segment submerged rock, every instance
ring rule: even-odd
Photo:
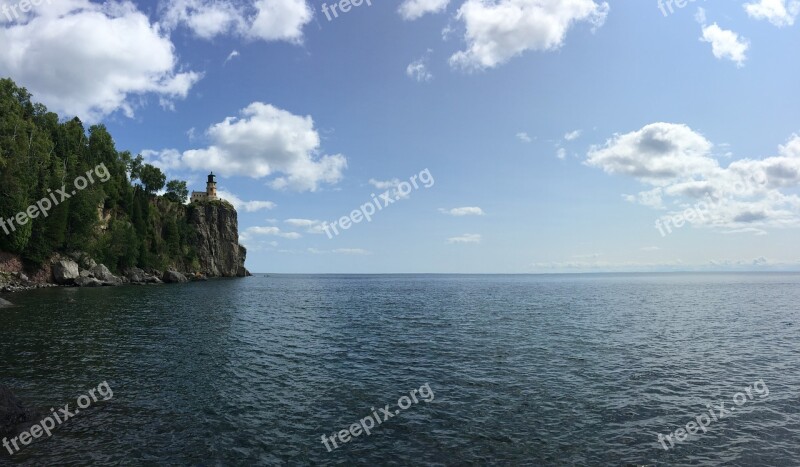
[[[1,298],[0,299],[0,308],[4,308],[6,307],[13,306],[13,304],[12,303]]]
[[[70,285],[74,283],[75,279],[79,278],[80,274],[78,264],[70,260],[61,260],[54,263],[52,267],[53,278],[56,283],[62,285]]]
[[[15,433],[23,426],[28,423],[33,422],[36,416],[34,411],[25,407],[22,403],[7,387],[0,385],[0,436],[3,436]]]

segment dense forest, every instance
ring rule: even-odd
[[[185,182],[176,180],[167,183],[163,172],[127,151],[117,152],[113,138],[103,125],[93,125],[86,130],[78,118],[62,121],[42,104],[32,102],[32,95],[9,79],[1,79],[0,84],[0,212],[5,228],[0,231],[0,250],[20,255],[29,267],[36,268],[57,252],[84,251],[114,271],[121,271],[128,267],[163,268],[176,264],[197,265],[197,254],[192,246],[195,232],[188,223],[186,214],[193,206],[182,208],[189,194]],[[15,223],[13,218],[46,198],[55,202],[47,216],[41,215]],[[94,182],[65,199],[55,194],[66,185],[66,193],[73,191],[75,180],[95,173]],[[166,187],[164,196],[155,195]]]

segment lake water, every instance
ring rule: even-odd
[[[12,456],[2,449],[0,465],[175,464],[208,465],[639,465],[800,465],[800,274],[656,274],[652,275],[454,276],[425,275],[343,276],[258,275],[251,278],[170,286],[41,290],[5,296],[19,306],[0,311],[0,381],[41,411],[62,407],[106,381],[114,397],[94,404],[63,424],[49,439],[39,439]],[[389,404],[392,417],[359,436],[328,451],[321,438],[346,429]],[[710,409],[716,414],[705,429],[679,443],[674,433]],[[675,446],[665,450],[657,435],[672,435]],[[429,384],[428,402],[412,391]],[[722,402],[728,415],[719,419],[714,408]],[[402,396],[409,396],[406,410],[395,410]]]

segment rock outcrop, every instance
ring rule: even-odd
[[[103,264],[100,264],[93,267],[90,272],[92,273],[94,277],[105,284],[110,285],[122,285],[122,280],[118,277],[112,274],[110,270]]]
[[[209,201],[207,202],[193,203],[187,207],[189,224],[193,226],[197,234],[192,244],[197,254],[201,273],[209,277],[244,277],[250,275],[244,266],[246,255],[246,249],[239,244],[237,211],[228,203],[223,201]]]
[[[74,281],[80,277],[80,272],[78,264],[76,262],[69,260],[59,260],[54,263],[52,268],[53,278],[56,284],[63,285],[70,285],[74,283]]]
[[[176,271],[167,271],[163,274],[162,281],[165,283],[185,283],[189,280],[182,274]]]

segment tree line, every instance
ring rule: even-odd
[[[104,163],[111,176],[106,182],[93,184],[61,203],[45,217],[38,217],[8,233],[0,231],[0,250],[20,255],[29,267],[38,267],[56,252],[84,251],[113,270],[119,271],[129,267],[162,268],[174,263],[191,264],[196,262],[196,254],[191,246],[193,230],[186,220],[188,189],[185,181],[173,180],[167,182],[165,174],[157,167],[145,163],[140,155],[134,156],[128,151],[117,151],[112,137],[103,125],[92,125],[87,130],[78,118],[64,121],[40,103],[34,103],[29,92],[9,79],[0,79],[0,216],[7,220],[64,185],[70,186],[75,178]],[[165,188],[166,192],[162,197],[155,194]]]

